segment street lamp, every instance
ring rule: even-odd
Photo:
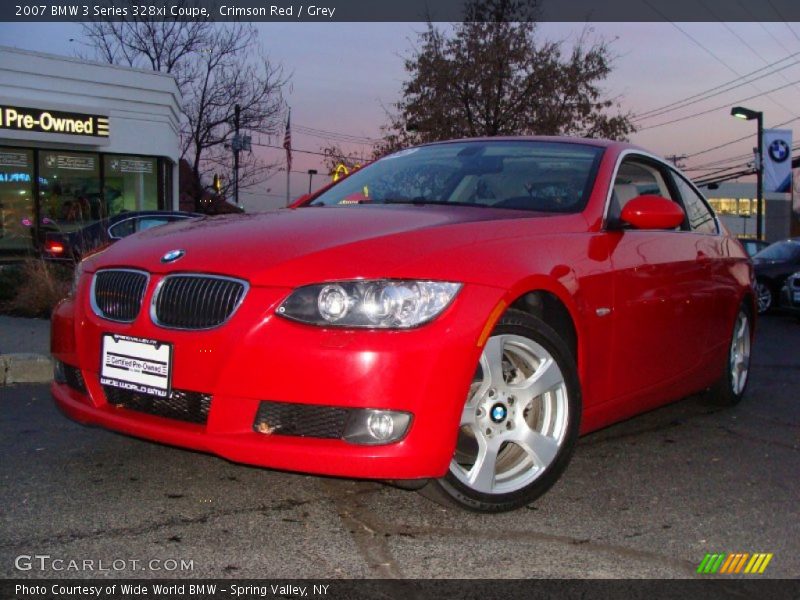
[[[741,106],[736,106],[731,109],[731,116],[745,120],[757,120],[757,180],[756,217],[756,236],[759,240],[763,239],[763,217],[762,213],[763,193],[763,112],[751,110]]]
[[[319,172],[315,169],[310,169],[306,172],[308,172],[309,178],[309,188],[308,193],[310,194],[311,193],[312,183],[313,176],[317,174]]]

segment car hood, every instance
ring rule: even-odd
[[[564,220],[564,216],[523,211],[466,207],[397,206],[343,207],[314,207],[295,209],[285,209],[264,213],[217,216],[166,225],[139,233],[122,240],[88,261],[85,270],[124,266],[138,268],[154,273],[177,272],[201,272],[223,274],[249,280],[254,285],[295,285],[310,281],[363,277],[391,277],[393,269],[405,263],[416,262],[425,255],[509,233],[507,227],[497,231],[496,224]],[[185,250],[184,256],[174,262],[166,264],[160,259],[173,250]],[[574,221],[581,215],[569,215],[567,219]]]

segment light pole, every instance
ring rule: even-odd
[[[757,120],[757,187],[756,210],[756,237],[759,241],[763,239],[763,217],[762,213],[763,195],[763,112],[751,110],[741,106],[736,106],[731,109],[731,115],[738,118],[746,120]]]
[[[309,187],[308,191],[309,195],[311,193],[312,183],[313,176],[317,174],[319,172],[315,169],[310,169],[306,172],[308,172],[309,178]]]

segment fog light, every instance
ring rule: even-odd
[[[371,445],[386,444],[398,441],[405,436],[411,421],[411,415],[405,412],[369,409],[353,410],[349,419],[343,438],[351,443]]]
[[[380,412],[372,412],[367,419],[367,428],[370,435],[379,441],[385,441],[391,438],[394,428],[394,422],[390,414]]]

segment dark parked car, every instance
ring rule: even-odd
[[[57,260],[79,261],[88,252],[106,244],[115,242],[134,233],[176,221],[204,216],[196,213],[161,211],[134,211],[121,213],[112,217],[95,222],[80,229],[68,232],[46,232],[42,251],[44,259]]]
[[[781,307],[789,310],[800,316],[800,270],[787,278],[782,290],[781,303]]]
[[[781,290],[787,278],[800,269],[800,238],[792,238],[772,244],[752,257],[755,266],[756,286],[759,313],[765,313],[777,305]]]
[[[741,237],[737,238],[744,248],[748,255],[752,257],[756,254],[770,245],[770,243],[766,241],[752,238],[746,238]]]

